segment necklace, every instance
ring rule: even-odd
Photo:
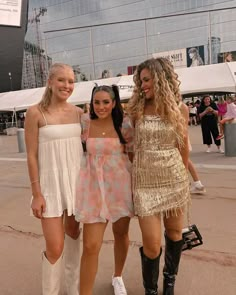
[[[99,133],[103,136],[105,136],[111,133],[114,129],[114,127],[113,127],[111,128],[110,128],[106,130],[105,130],[102,128],[97,128],[98,132]],[[101,130],[102,129],[104,130]]]
[[[112,132],[113,134],[114,128],[113,123],[112,125],[104,124],[104,126],[103,126],[99,124],[94,124],[91,126],[94,131],[94,135],[96,134],[101,136],[104,137],[110,135]]]
[[[113,127],[109,129],[108,129],[105,131],[101,131],[102,136],[104,136],[111,133],[114,129],[114,127]]]

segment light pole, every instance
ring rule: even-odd
[[[12,91],[13,90],[12,83],[12,76],[10,71],[8,74],[9,75],[10,85],[10,90]]]

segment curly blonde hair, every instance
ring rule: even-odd
[[[49,82],[47,82],[45,90],[41,100],[39,103],[39,107],[45,110],[47,110],[51,102],[52,92],[52,91],[48,83]],[[48,80],[52,79],[57,73],[58,69],[62,69],[69,68],[73,71],[72,67],[66,64],[60,63],[56,63],[51,66],[49,71]]]
[[[177,135],[178,144],[182,145],[184,143],[186,135],[186,123],[184,118],[180,111],[179,104],[182,99],[181,98],[180,89],[179,91],[180,81],[178,80],[178,76],[175,72],[173,67],[171,63],[168,59],[162,58],[153,58],[145,61],[139,64],[134,75],[134,81],[135,85],[132,97],[131,98],[128,103],[128,112],[134,122],[138,120],[143,118],[145,106],[145,96],[142,91],[141,86],[142,83],[140,79],[140,75],[143,69],[149,70],[153,80],[154,94],[154,101],[155,109],[156,113],[160,116],[162,120],[170,124],[174,129]]]

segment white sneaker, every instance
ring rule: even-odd
[[[219,153],[224,154],[224,150],[221,148],[220,148],[216,151]]]
[[[207,148],[206,153],[210,153],[211,151],[211,149],[209,148]]]
[[[205,194],[206,192],[206,190],[204,186],[197,186],[193,184],[191,188],[190,189],[190,193],[193,194]]]
[[[117,295],[127,295],[127,293],[122,277],[112,277],[112,285],[114,289],[114,294]]]

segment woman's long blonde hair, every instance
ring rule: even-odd
[[[51,102],[52,92],[51,88],[50,87],[48,82],[47,82],[45,90],[41,100],[39,103],[39,107],[45,110],[47,110]],[[48,76],[48,80],[51,80],[56,73],[57,73],[58,69],[62,69],[69,68],[73,71],[72,67],[66,64],[60,63],[54,63],[50,68]]]
[[[173,126],[178,138],[178,143],[182,145],[184,141],[186,134],[186,123],[184,118],[180,111],[179,104],[181,101],[181,96],[179,88],[181,82],[178,80],[178,76],[175,72],[173,67],[170,61],[164,58],[153,58],[143,62],[139,64],[134,75],[134,81],[135,85],[132,97],[131,98],[128,103],[128,112],[134,122],[135,121],[143,118],[145,106],[145,96],[142,91],[141,86],[140,74],[143,69],[146,69],[150,71],[153,80],[154,86],[154,100],[155,110],[157,114],[161,117],[161,119]]]

